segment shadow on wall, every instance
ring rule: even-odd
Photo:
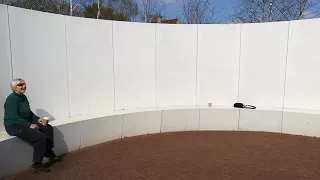
[[[41,118],[45,117],[49,117],[50,119],[50,121],[54,121],[55,119],[55,117],[45,110],[43,109],[36,109],[36,114]],[[4,113],[0,111],[0,132],[3,131],[5,131],[3,119],[4,117]],[[0,105],[2,105],[4,104],[4,101],[3,104],[2,103],[1,98],[0,96]]]
[[[55,117],[45,110],[43,109],[36,109],[36,114],[41,118],[45,117],[49,117],[50,119],[50,121],[54,121],[55,119]]]
[[[0,113],[0,131],[4,131],[5,130],[4,125],[4,108],[3,108],[6,98],[5,100],[6,96],[3,95],[5,94],[1,91],[1,87],[0,89],[0,108],[1,106]]]
[[[3,142],[1,142],[0,157],[0,168],[1,166],[0,175],[0,179],[27,167],[31,165],[33,152],[32,147],[23,141],[17,138],[13,138],[6,140]],[[8,156],[9,154],[13,156]]]
[[[32,164],[33,150],[31,144],[18,138],[12,138],[2,142],[1,147],[6,147],[0,149],[0,167],[5,168],[0,170],[0,179],[9,175],[20,171],[26,167],[30,166]],[[54,133],[54,147],[53,149],[56,154],[63,157],[68,151],[67,142],[66,144],[65,138],[63,134],[57,127],[53,127]],[[36,114],[40,117],[49,117],[51,121],[55,120],[55,117],[46,111],[42,109],[36,109]],[[44,158],[44,162],[47,166],[51,165],[48,159]],[[11,153],[14,157],[5,156]],[[1,124],[0,127],[1,130]]]
[[[4,122],[3,117],[0,116],[0,132],[3,131],[5,131]]]
[[[57,127],[53,127],[54,133],[54,146],[53,151],[58,155],[62,155],[68,153],[68,147],[66,142],[64,138],[65,138],[63,134]]]
[[[64,138],[65,138],[62,132],[57,127],[53,127],[54,131],[54,149],[53,147],[54,152],[58,155],[66,154],[68,152],[68,148],[66,142]],[[51,114],[45,110],[43,109],[36,109],[36,114],[41,118],[45,117],[49,117],[50,119],[49,123],[55,120],[55,117]]]
[[[2,142],[1,147],[5,147],[0,149],[0,168],[1,166],[0,175],[0,179],[7,176],[18,172],[24,169],[32,164],[33,150],[32,146],[29,143],[18,138],[12,138]],[[68,152],[68,148],[63,135],[56,127],[53,127],[54,131],[54,145],[55,147],[53,149],[56,154],[62,157],[64,157],[67,152]],[[44,162],[46,166],[49,166],[53,165],[51,161],[50,163],[45,157],[43,162]],[[6,155],[10,154],[13,156],[8,156]]]

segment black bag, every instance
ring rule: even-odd
[[[256,109],[256,107],[251,105],[245,105],[242,103],[235,103],[234,106],[236,108],[245,108],[252,109]]]

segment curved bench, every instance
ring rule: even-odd
[[[49,123],[54,127],[55,139],[55,145],[54,149],[57,154],[62,154],[93,145],[120,138],[155,133],[179,131],[204,131],[208,130],[227,131],[260,131],[282,133],[320,137],[320,120],[320,113],[316,111],[285,109],[245,109],[239,109],[231,107],[185,106],[181,107],[140,108],[128,110],[116,111],[112,112],[105,116],[99,117],[92,115],[87,115],[56,120]],[[0,133],[0,166],[4,168],[0,173],[1,178],[28,167],[32,161],[32,147],[17,138],[10,136],[4,131]]]

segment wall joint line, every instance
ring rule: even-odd
[[[240,24],[240,39],[239,54],[239,58],[238,63],[239,61],[238,70],[238,95],[237,99],[238,97],[238,103],[240,100],[240,80],[241,66],[241,62],[242,46],[242,34],[243,24]]]
[[[290,27],[291,23],[292,22],[288,21],[288,25],[287,38],[286,60],[285,65],[284,82],[284,88],[283,95],[282,110],[281,126],[281,134],[283,131],[283,124],[284,112],[285,100],[286,90],[287,74],[287,69],[288,59],[289,45],[290,31]]]
[[[113,89],[114,93],[113,91],[114,95],[114,102],[113,107],[114,105],[114,110],[116,110],[116,85],[115,80],[116,82],[115,75],[115,58],[114,43],[114,21],[112,21],[112,48],[113,64],[113,85],[114,85]]]
[[[12,77],[10,78],[14,79],[14,75],[13,62],[12,45],[11,34],[10,19],[9,6],[7,6],[8,23],[9,39],[10,52],[10,56],[11,70],[11,75]]]
[[[199,26],[198,24],[196,25],[197,29],[197,37],[196,35],[197,41],[196,56],[196,93],[195,100],[195,104],[198,105],[198,55],[199,47],[198,49],[199,44],[199,40],[198,36],[199,34],[199,30],[198,26]]]
[[[68,43],[67,38],[67,20],[66,18],[68,17],[64,17],[65,25],[65,40],[66,56],[66,68],[67,74],[66,72],[67,76],[67,83],[68,99],[68,106],[69,112],[68,110],[69,116],[70,117],[71,117],[70,100],[70,93],[69,78],[68,63],[68,48],[67,41]]]

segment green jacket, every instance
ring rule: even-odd
[[[29,102],[26,96],[22,94],[23,95],[21,95],[14,92],[8,96],[4,105],[5,114],[4,117],[4,126],[6,127],[13,124],[18,125],[29,127],[32,124],[36,123],[40,118],[33,113],[30,108]]]

